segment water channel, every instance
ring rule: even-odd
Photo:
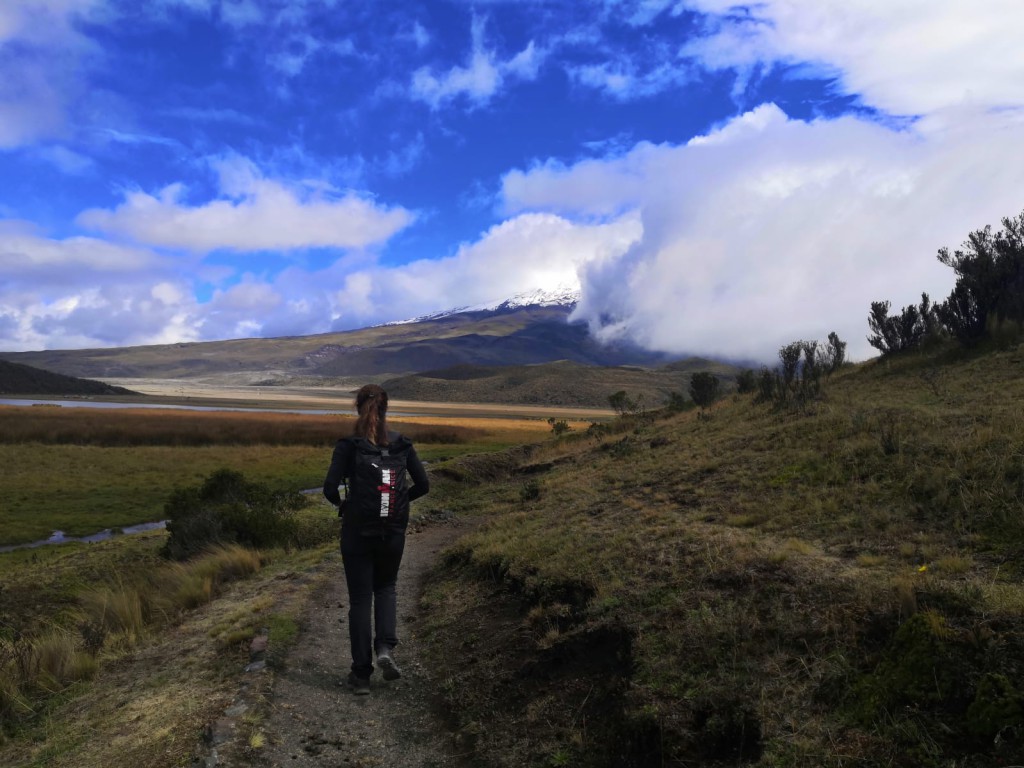
[[[112,529],[105,529],[96,533],[81,537],[66,536],[63,531],[57,530],[53,532],[49,538],[27,543],[0,546],[0,554],[22,549],[36,548],[44,546],[79,542],[80,543],[93,543],[108,540],[116,536],[136,534],[148,531],[158,530],[166,528],[167,520],[144,523]]]

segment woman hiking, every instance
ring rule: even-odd
[[[340,545],[349,597],[349,629],[352,663],[347,682],[355,694],[364,695],[370,692],[370,678],[374,670],[373,657],[385,680],[396,680],[402,675],[392,655],[398,640],[396,633],[397,618],[396,581],[404,549],[410,502],[426,494],[429,489],[429,481],[411,441],[397,432],[387,430],[388,395],[379,385],[366,385],[358,390],[355,401],[357,416],[354,434],[337,441],[323,487],[324,496],[338,507],[342,521]],[[338,486],[344,486],[346,493],[343,500]],[[412,477],[413,486],[409,486],[407,475]]]

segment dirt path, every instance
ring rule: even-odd
[[[401,642],[394,655],[402,670],[402,679],[386,683],[375,673],[369,696],[354,696],[344,683],[351,662],[347,630],[347,598],[340,556],[333,556],[327,566],[330,572],[325,583],[312,598],[302,625],[302,634],[285,659],[284,669],[275,672],[269,717],[263,729],[269,739],[255,763],[260,768],[327,766],[343,768],[386,766],[417,768],[457,767],[465,764],[455,751],[452,735],[442,720],[434,704],[438,681],[432,679],[424,664],[417,626],[417,613],[424,577],[442,549],[462,532],[456,524],[433,524],[409,533],[398,582],[398,631]]]

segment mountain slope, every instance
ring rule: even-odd
[[[585,365],[569,360],[522,366],[482,366],[462,365],[395,378],[384,382],[384,386],[393,398],[423,401],[498,403],[548,404],[607,407],[609,395],[624,389],[632,400],[639,399],[648,408],[659,407],[667,400],[671,392],[687,392],[692,372],[710,370],[728,381],[739,371],[726,365],[697,358],[692,366],[665,366],[654,370],[634,367]]]
[[[459,364],[516,365],[567,359],[593,365],[654,364],[667,362],[666,357],[623,345],[605,347],[590,338],[584,325],[568,323],[571,306],[558,305],[511,307],[462,312],[428,320],[317,335],[263,339],[248,339],[89,350],[57,350],[0,354],[0,358],[57,371],[72,376],[115,379],[134,378],[185,378],[244,372],[274,371],[283,376],[362,376],[405,373]]]
[[[25,395],[115,395],[136,394],[129,390],[96,381],[68,376],[17,363],[0,360],[0,394]]]

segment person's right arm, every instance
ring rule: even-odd
[[[332,456],[332,460],[323,484],[323,494],[327,500],[339,507],[342,501],[338,488],[342,483],[349,464],[351,453],[351,443],[346,440],[339,440],[336,445]]]

